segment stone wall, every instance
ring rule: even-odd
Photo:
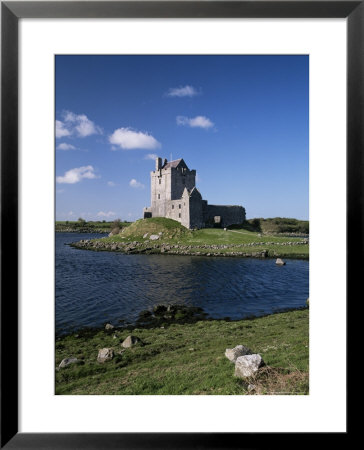
[[[207,226],[213,226],[216,222],[215,217],[221,217],[220,224],[222,227],[226,227],[230,225],[241,224],[245,219],[245,209],[241,206],[235,206],[213,205],[206,205],[204,208],[204,221]]]
[[[182,199],[178,199],[180,200],[175,200],[167,201],[165,206],[166,208],[166,213],[165,217],[178,221],[181,223],[186,222],[189,215],[188,212],[188,205],[186,205],[186,202]]]
[[[190,219],[189,228],[203,228],[204,226],[203,213],[203,207],[202,198],[200,194],[195,190],[190,197],[189,202],[189,211]]]
[[[195,186],[195,181],[196,171],[194,170],[190,171],[188,168],[182,167],[172,168],[171,179],[171,199],[179,199],[182,197],[185,186],[190,192]]]

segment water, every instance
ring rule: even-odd
[[[56,331],[65,332],[88,326],[102,326],[106,321],[117,325],[120,319],[132,323],[142,309],[150,309],[157,303],[182,304],[201,307],[212,317],[238,319],[253,315],[262,315],[289,308],[303,307],[309,294],[309,262],[300,260],[288,260],[285,266],[276,266],[273,259],[236,258],[232,257],[207,257],[167,255],[127,255],[119,253],[86,251],[76,249],[64,244],[84,239],[89,239],[103,236],[99,234],[56,233]]]

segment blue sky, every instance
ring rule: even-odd
[[[247,218],[260,217],[292,217],[308,220],[309,94],[309,57],[304,55],[290,56],[198,56],[98,56],[56,55],[56,220],[76,220],[81,216],[87,220],[134,220],[142,217],[142,208],[150,205],[150,172],[155,166],[154,155],[175,159],[183,158],[190,169],[197,169],[197,185],[203,197],[211,204],[236,204],[246,207]]]

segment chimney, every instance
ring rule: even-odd
[[[162,166],[162,158],[158,157],[156,159],[156,170],[160,170]]]

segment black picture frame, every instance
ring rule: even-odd
[[[347,221],[347,303],[354,299],[354,293],[361,292],[359,285],[363,273],[363,243],[364,187],[363,183],[364,115],[364,1],[290,1],[238,1],[100,1],[84,2],[40,1],[36,2],[8,1],[1,2],[1,185],[1,448],[12,449],[80,449],[199,448],[254,448],[275,437],[279,437],[281,445],[286,445],[291,435],[245,433],[243,439],[240,433],[65,433],[18,433],[18,323],[18,244],[17,240],[18,228],[18,22],[20,18],[231,18],[347,18]],[[310,434],[306,433],[300,438],[303,443]],[[340,433],[341,437],[346,437],[349,433]]]

